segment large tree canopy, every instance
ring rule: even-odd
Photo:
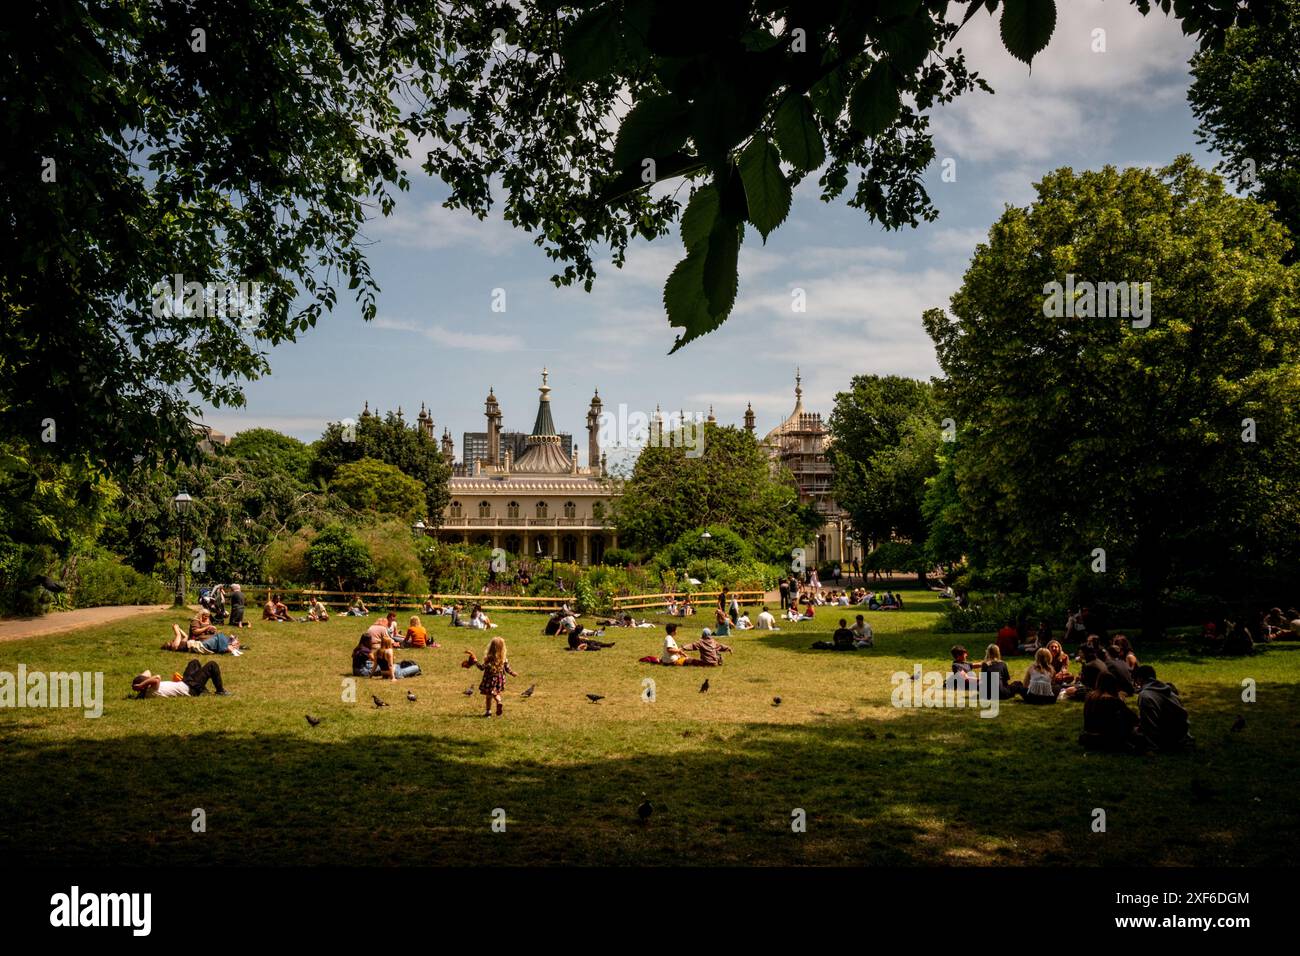
[[[750,434],[736,428],[706,424],[702,454],[693,458],[680,446],[648,446],[639,453],[631,477],[624,483],[615,518],[621,544],[648,553],[675,543],[684,532],[720,524],[738,533],[764,561],[788,562],[791,548],[804,545],[821,521],[809,506],[800,505],[796,486],[788,472],[775,472],[768,457]]]
[[[1261,199],[1276,204],[1276,216],[1292,232],[1293,240],[1300,239],[1300,98],[1300,0],[1276,0],[1263,22],[1229,30],[1222,46],[1204,49],[1193,57],[1191,67],[1194,80],[1188,95],[1203,140],[1225,157],[1221,168],[1233,181]],[[1293,259],[1298,251],[1292,246]]]
[[[958,428],[952,461],[964,528],[994,560],[1022,566],[1046,560],[1096,571],[1094,548],[1105,550],[1105,572],[1140,584],[1146,627],[1158,631],[1163,589],[1208,574],[1249,587],[1247,569],[1294,558],[1300,534],[1300,478],[1294,466],[1300,445],[1300,268],[1282,263],[1290,243],[1265,206],[1228,194],[1222,180],[1182,157],[1167,169],[1083,172],[1062,169],[1043,178],[1032,207],[1007,209],[977,250],[948,314],[932,309],[924,318],[946,374],[943,399]],[[1091,282],[1149,283],[1149,315],[1117,315],[1101,296],[1102,310],[1085,308]],[[1075,296],[1070,310],[1048,293],[1072,276]]]
[[[606,0],[569,4],[548,0],[206,0],[62,0],[15,6],[0,25],[0,98],[7,149],[0,158],[0,310],[0,432],[33,441],[49,419],[59,430],[47,453],[127,472],[138,456],[193,454],[189,423],[201,404],[241,404],[243,381],[267,372],[267,349],[307,331],[345,290],[371,318],[378,293],[358,237],[367,215],[389,212],[406,181],[398,163],[420,136],[427,170],[447,184],[449,205],[487,216],[499,186],[506,216],[563,265],[554,281],[591,283],[598,246],[618,261],[631,237],[664,235],[681,208],[676,198],[648,187],[687,176],[692,190],[681,225],[687,255],[666,283],[665,302],[680,345],[713,329],[729,314],[738,290],[737,255],[746,222],[764,237],[787,216],[793,182],[819,169],[823,199],[842,196],[891,229],[935,216],[920,175],[934,157],[925,112],[976,85],[953,46],[957,15],[997,12],[1008,51],[1027,62],[1046,45],[1055,24],[1055,0],[985,0],[962,7],[943,0],[761,2],[757,0]],[[1253,21],[1255,4],[1161,0],[1155,3],[1211,45],[1233,23]]]
[[[940,420],[932,384],[897,376],[855,376],[849,391],[838,393],[829,423],[833,439],[829,453],[835,468],[835,495],[837,503],[850,514],[855,532],[867,543],[886,541],[895,536],[920,543],[925,538],[922,504],[928,479],[937,471],[936,450],[941,439]]]

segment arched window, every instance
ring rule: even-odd
[[[511,519],[518,519],[520,515],[520,509],[517,501],[510,501],[507,506],[507,517]]]
[[[491,505],[486,501],[480,501],[478,508],[478,516],[481,518],[491,518]]]
[[[453,518],[459,518],[463,516],[463,511],[461,503],[453,500],[450,505],[449,512],[449,516]]]
[[[536,503],[536,517],[539,519],[545,519],[548,515],[547,503],[544,501],[540,501]]]
[[[569,501],[564,504],[564,517],[568,519],[576,518],[576,506],[574,502]]]

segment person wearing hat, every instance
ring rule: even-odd
[[[700,639],[689,644],[681,645],[680,649],[684,652],[699,651],[699,659],[687,657],[684,663],[691,666],[700,666],[713,667],[722,666],[723,662],[721,655],[725,652],[732,652],[732,648],[717,641],[709,628],[704,628]]]
[[[172,680],[167,681],[147,670],[136,676],[132,682],[132,688],[141,698],[158,697],[164,698],[198,696],[206,692],[206,685],[211,682],[217,696],[232,696],[224,687],[219,666],[215,661],[200,665],[196,658],[188,663],[183,675],[173,674]]]

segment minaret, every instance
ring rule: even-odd
[[[417,418],[418,430],[423,437],[429,439],[433,439],[433,420],[431,414],[422,401],[420,413]]]
[[[664,421],[660,407],[657,403],[656,408],[654,422],[652,426],[654,430],[652,437],[652,445],[656,447],[663,447],[663,425]]]
[[[365,401],[363,410],[361,414],[361,418],[366,418],[370,417],[371,413],[368,405],[368,401],[369,400]]]
[[[747,408],[744,414],[744,427],[746,431],[752,435],[755,430],[755,416],[752,407],[752,403],[747,403]]]
[[[441,453],[446,462],[450,465],[454,460],[454,442],[448,428],[445,427],[441,440]],[[432,433],[432,422],[430,417],[429,423],[430,433],[430,438]]]
[[[600,454],[599,442],[598,437],[600,420],[602,411],[602,403],[597,389],[593,396],[587,416],[588,442],[588,467],[593,469],[597,466]]]
[[[795,391],[796,399],[796,405],[792,417],[798,416],[803,412],[802,399],[801,376],[799,366],[796,369],[796,387]]]
[[[485,414],[487,421],[487,463],[494,466],[500,464],[500,427],[502,416],[500,408],[491,386],[485,404]]]
[[[714,406],[710,405],[708,415],[706,421],[710,424],[716,424],[716,419],[714,413],[713,407]]]

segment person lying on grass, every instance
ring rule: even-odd
[[[235,657],[242,653],[241,643],[238,638],[219,633],[214,633],[200,640],[187,637],[178,625],[173,623],[173,638],[161,646],[162,650],[206,654],[217,654],[232,653]]]
[[[215,662],[209,662],[201,666],[197,660],[191,660],[187,665],[183,675],[173,673],[172,680],[167,681],[147,670],[136,676],[132,681],[132,690],[138,694],[141,699],[155,697],[165,698],[199,696],[206,692],[206,685],[211,682],[217,696],[231,696],[230,692],[224,689],[219,665]]]
[[[696,658],[687,657],[683,663],[688,666],[718,667],[723,666],[722,653],[731,653],[733,648],[717,641],[709,628],[702,629],[700,640],[679,647],[682,652],[698,651],[700,656]]]
[[[593,632],[576,625],[566,631],[568,650],[581,651],[597,651],[601,649],[614,647],[616,642],[601,642],[596,638],[604,633],[601,631]]]
[[[493,700],[496,704],[496,716],[503,717],[503,706],[502,697],[506,684],[506,675],[518,677],[517,673],[512,670],[508,661],[505,640],[500,637],[494,637],[490,642],[485,653],[484,661],[480,662],[471,650],[466,650],[467,660],[462,663],[462,667],[476,667],[484,673],[479,686],[479,692],[484,696],[485,704],[484,717],[490,717]]]

